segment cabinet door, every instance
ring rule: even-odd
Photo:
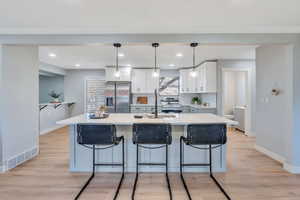
[[[205,92],[216,92],[217,90],[217,70],[216,63],[214,62],[210,62],[205,64]]]
[[[141,93],[145,92],[146,84],[146,79],[144,71],[141,69],[134,69],[132,72],[132,93]]]
[[[180,93],[186,93],[187,92],[185,86],[186,88],[185,84],[186,86],[186,81],[185,70],[180,70]]]
[[[153,70],[151,69],[144,69],[145,77],[146,77],[145,80],[146,84],[145,89],[145,93],[154,93],[154,90],[157,89],[158,89],[159,85],[159,77],[153,77]]]
[[[187,69],[186,77],[188,86],[187,86],[189,94],[190,93],[196,93],[196,81],[198,77],[198,74],[196,70],[196,74],[197,73],[195,77],[192,77],[191,75],[192,69],[188,70]]]
[[[195,83],[195,91],[196,93],[200,93],[204,92],[205,88],[206,77],[205,76],[205,67],[203,66],[201,66],[197,68],[197,75]]]

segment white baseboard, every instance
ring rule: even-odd
[[[283,168],[287,171],[293,174],[300,174],[300,166],[295,166],[290,164],[286,162],[285,161]]]
[[[19,154],[5,161],[4,161],[2,166],[0,166],[0,172],[4,173],[5,172],[16,167],[21,164],[27,161],[32,159],[33,158],[38,155],[39,151],[38,147],[33,147],[35,148],[30,149]]]
[[[6,166],[2,165],[0,167],[0,173],[4,173],[6,170],[5,171],[5,167]]]
[[[65,125],[57,125],[57,126],[43,130],[44,131],[40,131],[40,135],[44,135],[51,132],[61,128],[65,127]]]
[[[278,155],[278,154],[271,151],[263,147],[256,144],[255,145],[255,149],[260,152],[277,161],[281,163],[284,163],[285,162],[285,158],[280,155]]]

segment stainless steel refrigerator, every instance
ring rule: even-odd
[[[105,93],[104,93],[106,98],[105,99],[107,108],[109,113],[130,113],[130,105],[132,101],[131,88],[131,82],[107,82],[106,85]]]

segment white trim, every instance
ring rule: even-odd
[[[300,166],[295,166],[290,164],[286,162],[285,162],[283,166],[284,169],[289,172],[293,174],[300,174]]]
[[[44,135],[56,130],[62,128],[66,126],[67,125],[57,125],[57,126],[50,128],[44,130],[40,132],[40,135]]]
[[[37,146],[33,148],[23,152],[17,155],[12,157],[9,159],[5,161],[4,161],[2,166],[0,166],[0,172],[4,173],[8,171],[29,160],[30,160],[39,154],[39,150],[38,146]],[[20,158],[23,158],[21,161]],[[9,164],[10,163],[12,164]],[[12,166],[9,166],[10,165]]]
[[[281,163],[284,163],[285,162],[285,158],[280,155],[278,155],[278,154],[271,151],[263,147],[256,144],[254,145],[256,146],[254,146],[256,150],[263,154],[264,154],[273,159]]]
[[[6,170],[5,171],[5,166],[4,165],[0,165],[0,173],[4,173]]]

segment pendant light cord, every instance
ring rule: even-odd
[[[195,71],[195,47],[193,47],[193,71]]]
[[[155,47],[155,72],[157,72],[157,47]]]
[[[119,70],[118,56],[118,48],[120,47],[116,47],[116,72],[120,71]]]

